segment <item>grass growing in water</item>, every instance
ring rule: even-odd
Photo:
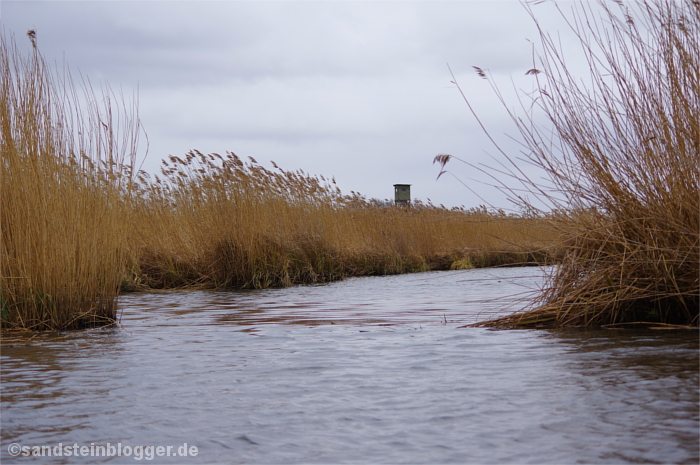
[[[700,6],[699,2],[659,0],[628,5],[618,1],[619,11],[601,1],[602,19],[597,19],[590,5],[582,5],[569,23],[579,40],[591,71],[590,79],[581,80],[571,74],[556,40],[540,29],[542,48],[541,64],[528,72],[538,79],[539,94],[535,102],[551,124],[550,128],[538,127],[532,118],[520,119],[510,113],[520,130],[528,159],[547,173],[557,191],[552,195],[514,170],[513,181],[528,186],[530,193],[562,213],[556,226],[563,233],[566,254],[533,309],[483,323],[487,326],[566,326],[611,325],[640,322],[698,326],[700,307],[700,167]],[[443,166],[451,157],[438,156]]]
[[[97,98],[87,85],[82,96],[68,74],[52,74],[40,55],[32,32],[32,51],[24,58],[13,42],[2,39],[0,63],[0,121],[2,162],[0,166],[0,320],[3,328],[46,330],[77,328],[114,321],[118,291],[143,289],[268,287],[336,280],[344,277],[450,268],[453,263],[483,266],[544,261],[557,247],[557,235],[546,218],[516,218],[480,210],[449,209],[420,204],[410,209],[385,206],[357,195],[342,195],[331,180],[276,168],[270,171],[252,160],[244,162],[230,152],[224,156],[191,152],[182,159],[173,156],[165,163],[162,177],[151,180],[147,174],[133,172],[139,132],[138,118],[108,92]]]
[[[123,162],[134,139],[136,126],[122,126],[130,121],[112,113],[108,94],[102,95],[105,106],[98,105],[98,98],[88,90],[80,96],[69,76],[52,75],[36,48],[35,31],[30,31],[33,49],[28,56],[22,57],[15,44],[2,37],[0,45],[0,151],[2,158],[0,165],[0,294],[2,326],[31,328],[38,330],[77,327],[114,320],[115,305],[127,249],[126,237],[127,227],[123,220]],[[116,140],[122,134],[125,140]]]
[[[485,266],[505,262],[516,264],[544,260],[555,246],[556,235],[545,219],[522,219],[480,210],[450,209],[420,204],[411,208],[387,207],[356,195],[343,195],[330,179],[280,169],[268,170],[252,160],[245,162],[231,152],[223,156],[192,151],[183,159],[174,156],[164,163],[164,177],[142,183],[131,209],[133,229],[130,243],[136,244],[131,287],[170,288],[180,286],[218,288],[265,287],[328,281],[350,276],[388,274],[435,269],[449,269],[453,262],[469,256],[476,266]]]

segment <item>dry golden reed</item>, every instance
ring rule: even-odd
[[[540,30],[542,46],[540,64],[528,73],[536,77],[540,91],[534,103],[550,123],[547,127],[537,125],[532,117],[519,118],[510,113],[519,128],[530,161],[547,172],[556,192],[552,193],[514,171],[512,182],[527,185],[530,193],[560,212],[555,226],[563,233],[566,254],[532,309],[482,324],[502,326],[575,326],[641,323],[699,326],[700,301],[700,2],[660,0],[612,5],[601,2],[598,10],[589,4],[581,4],[568,23],[581,42],[584,58],[590,67],[590,75],[584,78],[571,74],[557,39]]]
[[[36,32],[30,31],[32,50],[24,57],[13,41],[2,37],[0,45],[0,150],[0,310],[3,328],[18,327],[36,330],[71,328],[111,321],[115,318],[115,306],[127,250],[122,195],[124,177],[122,171],[124,157],[131,154],[118,138],[125,134],[129,142],[129,131],[137,128],[124,126],[128,120],[112,113],[112,107],[97,105],[98,99],[86,88],[86,95],[79,95],[69,75],[52,74],[36,49]]]
[[[481,209],[451,209],[418,203],[410,208],[392,206],[354,193],[344,196],[331,180],[277,167],[265,168],[252,159],[245,162],[231,152],[223,156],[192,151],[183,158],[172,156],[163,163],[162,174],[153,178],[134,169],[140,126],[135,111],[107,90],[98,99],[87,84],[81,93],[68,73],[52,73],[36,49],[36,35],[31,32],[32,50],[24,57],[13,42],[2,39],[0,120],[2,160],[0,167],[0,295],[2,327],[41,330],[67,329],[114,322],[119,291],[185,288],[259,288],[336,280],[345,277],[493,265],[543,263],[558,250],[557,232],[551,227],[549,218],[520,218]]]
[[[274,165],[274,170],[264,168],[252,159],[245,162],[231,152],[223,156],[192,151],[183,158],[173,157],[164,162],[163,176],[152,181],[144,179],[134,197],[130,210],[134,227],[129,242],[133,245],[132,274],[125,286],[130,289],[188,287],[227,288],[285,286],[293,284],[329,281],[351,276],[386,274],[450,268],[454,262],[469,257],[474,266],[542,262],[556,245],[556,236],[546,219],[522,219],[480,210],[449,209],[421,204],[408,208],[388,206],[381,202],[367,200],[357,194],[343,195],[331,180],[297,171],[286,171]]]

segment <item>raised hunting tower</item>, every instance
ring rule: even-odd
[[[410,188],[411,184],[394,184],[395,192],[395,205],[402,205],[406,206],[410,205],[411,199]]]

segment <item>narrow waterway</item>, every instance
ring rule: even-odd
[[[696,331],[566,330],[493,330],[460,326],[519,307],[544,282],[543,271],[537,268],[507,268],[350,279],[329,284],[244,292],[168,292],[125,295],[120,299],[121,328],[36,336],[28,343],[4,344],[2,351],[2,463],[9,463],[364,463],[699,463],[699,339]]]

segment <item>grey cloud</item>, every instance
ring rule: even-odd
[[[102,80],[124,88],[140,86],[141,116],[151,142],[152,167],[168,154],[181,154],[192,148],[222,152],[229,150],[263,160],[273,159],[285,167],[338,177],[344,190],[358,190],[371,196],[384,197],[385,184],[416,181],[416,194],[439,202],[477,204],[481,202],[454,181],[434,182],[438,169],[431,165],[432,157],[441,151],[463,156],[475,162],[487,161],[483,152],[492,150],[450,80],[447,62],[480,115],[497,136],[508,131],[508,120],[487,83],[475,76],[472,65],[490,69],[510,97],[510,75],[517,87],[529,89],[533,79],[522,76],[531,64],[531,48],[525,38],[536,38],[536,30],[519,2],[106,2],[2,2],[2,25],[28,48],[24,35],[28,28],[37,28],[41,51],[50,61],[63,59],[96,82]],[[555,24],[549,6],[538,5],[545,22]]]
[[[444,71],[448,60],[457,69],[473,65],[504,68],[513,67],[513,61],[523,61],[522,34],[533,30],[526,20],[520,5],[513,2],[459,2],[434,3],[334,2],[39,2],[26,6],[11,2],[3,10],[12,25],[38,28],[41,47],[47,55],[65,51],[69,59],[97,67],[108,75],[130,80],[135,77],[142,82],[150,77],[164,85],[182,83],[198,78],[205,82],[225,81],[231,76],[248,79],[272,76],[327,75],[378,75],[428,72],[438,68]]]

